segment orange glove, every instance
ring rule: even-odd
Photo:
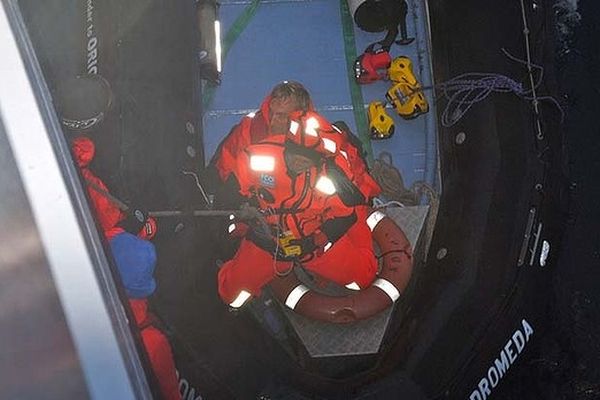
[[[152,240],[155,236],[157,232],[157,224],[155,219],[151,217],[148,217],[146,221],[137,235],[140,239],[147,240]]]

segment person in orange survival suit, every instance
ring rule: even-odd
[[[111,199],[107,186],[89,167],[95,156],[95,146],[93,141],[86,136],[80,135],[71,140],[71,149],[74,160],[84,180],[91,206],[102,231],[108,241],[136,323],[140,331],[141,337],[163,398],[167,400],[180,400],[178,381],[170,345],[167,338],[155,325],[156,318],[148,309],[148,297],[154,292],[156,285],[153,276],[156,260],[156,250],[150,241],[156,233],[156,222],[151,218],[142,218],[123,212],[115,200]],[[108,82],[99,75],[88,75],[71,79],[60,88],[58,98],[60,105],[62,123],[73,133],[80,133],[98,125],[110,107],[112,94]]]
[[[162,396],[166,400],[177,400],[181,399],[171,347],[165,335],[155,326],[157,319],[148,309],[148,297],[157,289],[153,274],[156,262],[156,254],[155,247],[149,240],[153,238],[156,231],[156,223],[150,217],[135,236],[128,232],[122,223],[127,217],[107,195],[108,189],[102,180],[88,168],[95,154],[94,142],[86,136],[79,136],[72,141],[72,153],[86,183],[91,204],[103,232],[110,245],[135,321],[137,325],[153,371],[157,379]],[[133,222],[133,232],[137,230]]]
[[[259,296],[262,287],[278,274],[286,273],[296,264],[300,264],[306,269],[324,278],[353,289],[366,288],[375,277],[377,265],[373,250],[371,233],[366,221],[367,217],[366,198],[352,182],[352,173],[348,161],[337,149],[332,141],[324,140],[319,136],[319,121],[310,117],[305,119],[291,120],[287,134],[273,136],[249,147],[240,154],[231,170],[240,185],[240,193],[265,212],[267,224],[272,228],[270,233],[251,229],[246,232],[234,257],[223,265],[218,274],[219,292],[222,299],[232,307],[241,307],[251,296]]]
[[[110,240],[116,235],[125,231],[136,234],[143,239],[151,240],[155,236],[157,229],[156,221],[153,218],[142,215],[140,219],[133,213],[128,214],[122,211],[116,203],[107,195],[109,191],[103,181],[92,172],[89,166],[95,155],[95,146],[92,140],[86,136],[78,136],[71,142],[72,153],[75,161],[79,168],[86,185],[89,197],[101,228],[106,238]]]
[[[320,119],[324,119],[315,112],[309,93],[301,83],[290,81],[285,81],[276,85],[262,103],[259,110],[242,118],[239,124],[234,127],[219,147],[211,163],[215,167],[222,182],[227,182],[233,185],[229,180],[238,155],[251,144],[257,143],[271,136],[287,134],[292,114],[313,114]],[[348,159],[356,185],[367,198],[371,198],[380,194],[381,190],[379,186],[369,174],[360,142],[350,131],[348,127],[344,122],[339,121],[334,124],[321,124],[320,134],[324,137],[335,142],[339,151]],[[323,129],[326,125],[329,129]]]
[[[121,232],[113,237],[109,242],[135,321],[137,325],[153,371],[157,379],[163,400],[180,400],[179,384],[170,344],[160,329],[156,327],[158,320],[148,309],[148,297],[157,289],[153,274],[157,259],[154,245],[150,242],[126,232]]]

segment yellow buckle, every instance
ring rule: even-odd
[[[284,255],[289,257],[292,256],[300,256],[302,251],[301,246],[297,245],[291,245],[290,242],[295,239],[291,231],[287,231],[282,233],[278,239],[280,248],[283,250]]]

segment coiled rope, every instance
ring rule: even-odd
[[[414,182],[409,189],[405,187],[401,173],[393,164],[393,160],[391,154],[387,152],[381,152],[373,164],[370,173],[383,190],[381,194],[385,201],[379,200],[374,201],[374,208],[386,208],[392,206],[415,206],[424,203],[429,205],[429,210],[424,232],[425,248],[425,257],[426,257],[433,232],[440,202],[438,193],[435,189],[425,182],[421,181]]]
[[[522,60],[512,55],[505,49],[500,49],[507,58],[527,66],[530,74],[531,88],[526,90],[522,84],[507,76],[496,73],[488,73],[472,72],[461,74],[447,81],[436,85],[419,88],[414,91],[437,90],[447,101],[441,116],[441,124],[445,127],[450,127],[457,123],[469,110],[473,105],[484,100],[492,93],[512,93],[526,100],[531,100],[537,115],[539,101],[547,101],[555,105],[561,114],[561,122],[565,114],[558,101],[551,96],[538,96],[536,91],[542,82],[544,71],[543,67],[528,61]],[[532,77],[534,69],[537,74],[536,78]]]

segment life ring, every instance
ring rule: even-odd
[[[345,296],[330,296],[313,291],[300,281],[294,273],[275,278],[270,285],[276,297],[289,308],[308,318],[333,323],[349,323],[369,318],[391,306],[401,295],[407,286],[412,273],[413,261],[411,245],[403,231],[399,228],[395,222],[380,211],[375,210],[368,216],[367,223],[371,229],[373,238],[380,248],[383,259],[383,267],[370,287]]]

